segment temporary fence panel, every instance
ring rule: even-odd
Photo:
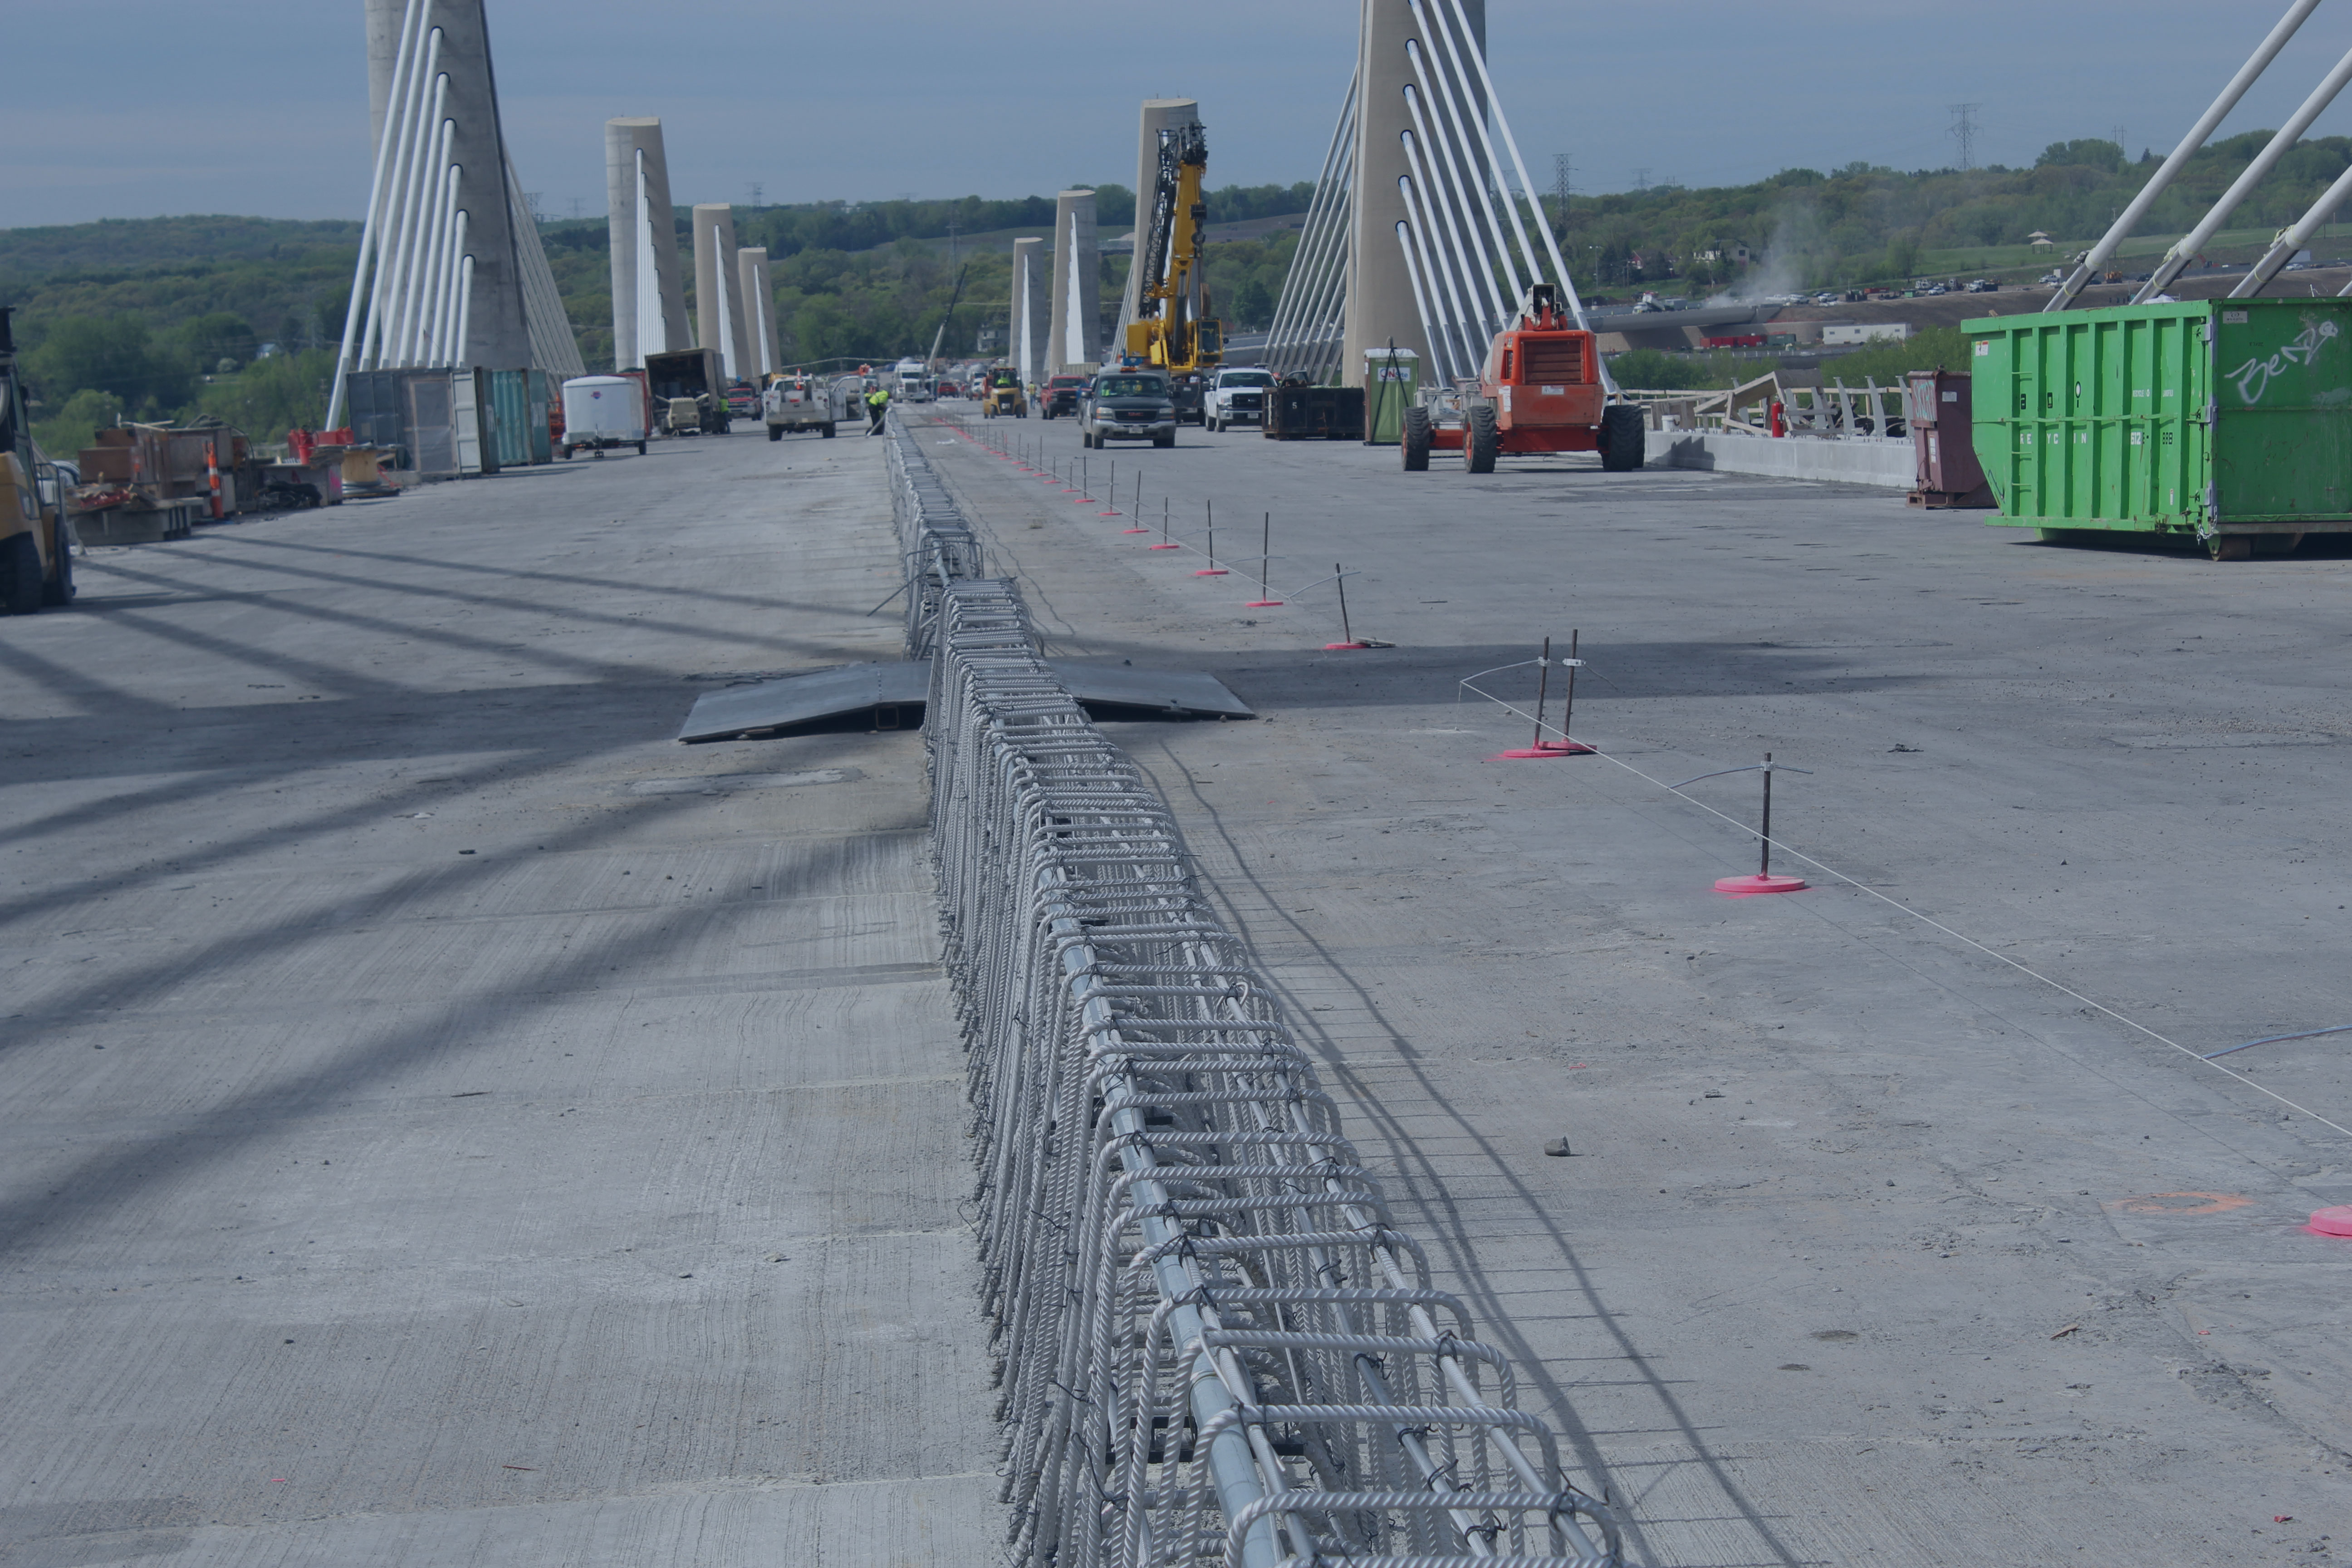
[[[451,415],[458,473],[490,476],[499,470],[494,434],[496,415],[488,383],[490,371],[478,369],[449,372],[452,399]]]
[[[481,372],[488,393],[485,434],[496,468],[526,466],[532,461],[530,433],[532,423],[528,372],[520,370]]]
[[[527,372],[527,410],[529,454],[525,460],[535,464],[551,461],[553,432],[551,423],[551,406],[559,395],[560,380],[549,372],[535,369]]]
[[[453,478],[461,471],[458,438],[453,416],[452,379],[446,370],[404,376],[411,462],[420,478]]]

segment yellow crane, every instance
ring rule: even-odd
[[[1207,161],[1204,130],[1195,123],[1161,129],[1158,168],[1147,225],[1138,228],[1144,243],[1134,263],[1140,269],[1135,318],[1126,330],[1125,353],[1130,363],[1140,362],[1179,375],[1197,374],[1222,362],[1222,324],[1212,316],[1205,281],[1202,184]]]

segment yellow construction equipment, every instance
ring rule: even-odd
[[[1202,184],[1207,161],[1204,131],[1195,123],[1161,129],[1157,177],[1146,224],[1138,226],[1144,243],[1134,263],[1140,269],[1135,319],[1126,329],[1126,363],[1162,368],[1176,375],[1196,374],[1222,362],[1222,324],[1212,317],[1205,280]]]

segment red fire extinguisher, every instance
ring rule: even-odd
[[[1776,399],[1769,404],[1769,431],[1772,437],[1784,437],[1787,434],[1784,405],[1782,402]]]
[[[207,441],[207,478],[211,516],[215,521],[224,518],[222,489],[218,463],[217,437]]]

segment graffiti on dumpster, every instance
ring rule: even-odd
[[[2314,360],[2325,342],[2338,335],[2339,328],[2334,321],[2323,321],[2307,326],[2294,340],[2266,359],[2251,359],[2224,376],[2236,384],[2242,403],[2249,406],[2260,403],[2273,377],[2282,373],[2289,363],[2307,364]]]

